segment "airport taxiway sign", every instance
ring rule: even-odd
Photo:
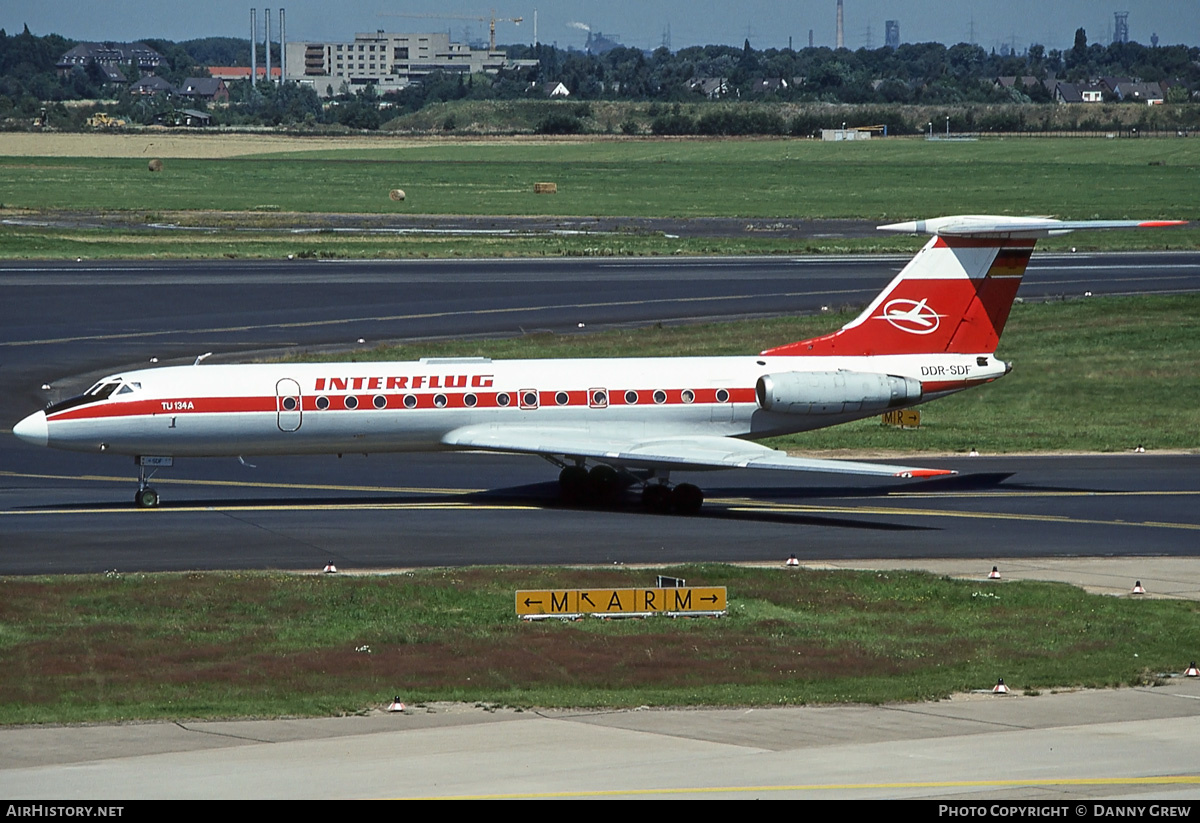
[[[654,613],[699,613],[722,612],[726,610],[727,596],[725,587],[698,587],[664,588],[652,588],[606,589],[530,590],[516,592],[516,612],[518,616],[564,616],[578,614],[590,614],[609,616]]]

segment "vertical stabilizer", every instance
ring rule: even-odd
[[[1164,220],[1107,220],[1063,221],[1051,218],[968,215],[920,220],[878,227],[886,231],[935,235],[861,315],[833,334],[765,350],[764,355],[789,356],[920,354],[929,353],[992,354],[998,344],[1037,238],[1064,234],[1076,230],[1162,228],[1186,225],[1186,221]]]
[[[855,356],[884,354],[955,353],[992,353],[996,348],[1036,240],[1028,239],[934,236],[860,316],[832,334],[767,350],[766,355],[832,355]]]

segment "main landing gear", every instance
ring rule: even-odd
[[[581,464],[563,466],[559,479],[563,501],[570,505],[616,505],[627,488],[638,483],[642,484],[642,504],[647,510],[657,513],[695,514],[701,509],[704,499],[702,491],[695,485],[686,483],[673,486],[668,484],[665,477],[657,478],[652,475],[644,479],[628,473],[622,473],[610,466],[601,464],[588,469]]]

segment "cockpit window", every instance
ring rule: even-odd
[[[105,400],[116,394],[123,394],[132,392],[140,388],[140,384],[135,382],[125,383],[119,378],[115,379],[111,378],[98,382],[81,395],[48,405],[45,412],[49,414]]]
[[[85,392],[83,395],[91,400],[100,400],[105,399],[113,394],[120,385],[120,380],[108,380],[99,382]]]

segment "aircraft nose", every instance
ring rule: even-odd
[[[13,428],[13,434],[22,440],[35,445],[44,446],[48,445],[48,430],[47,419],[44,411],[39,411],[19,421]]]

